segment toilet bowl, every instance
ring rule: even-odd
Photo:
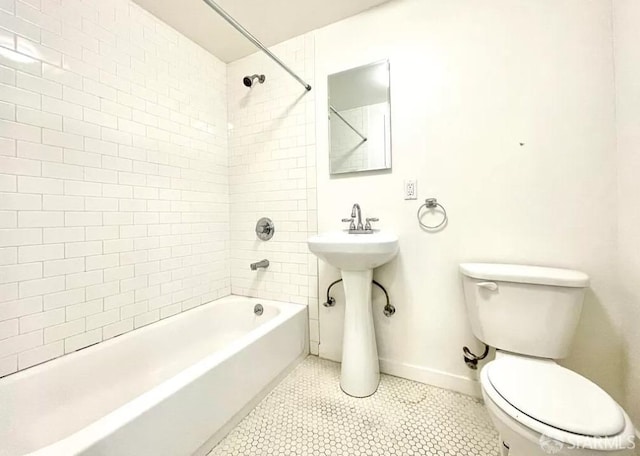
[[[496,359],[488,363],[481,371],[481,390],[490,416],[500,435],[500,446],[503,456],[542,456],[550,454],[580,456],[611,455],[635,455],[634,427],[628,415],[605,391],[586,378],[557,364],[555,360],[564,358],[569,354],[572,340],[579,322],[585,290],[589,285],[589,277],[580,271],[535,266],[480,263],[460,264],[467,309],[472,330],[475,336],[486,344],[496,348]]]
[[[615,456],[634,456],[634,427],[628,415],[607,393],[589,380],[549,360],[528,357],[499,351],[495,360],[488,363],[481,371],[481,386],[483,398],[493,423],[499,431],[501,439],[509,447],[503,446],[503,453],[512,456],[539,456],[553,454],[559,455],[588,456],[604,455]]]

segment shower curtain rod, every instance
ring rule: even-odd
[[[269,50],[255,37],[216,3],[212,0],[202,0],[215,11],[232,26],[266,54],[300,83],[304,86],[307,91],[311,91],[311,86],[302,79],[287,66],[275,55]]]

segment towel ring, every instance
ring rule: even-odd
[[[420,225],[422,227],[425,229],[432,230],[437,229],[443,226],[448,220],[447,212],[443,206],[438,202],[436,198],[427,198],[424,204],[420,206],[417,212],[417,218]],[[421,217],[421,212],[423,208],[430,209],[435,209],[439,207],[443,213],[443,219],[439,224],[432,226],[427,225],[422,222]]]

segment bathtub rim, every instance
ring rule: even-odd
[[[203,312],[218,304],[235,300],[256,304],[271,305],[279,309],[278,315],[231,342],[222,349],[206,356],[129,401],[64,438],[25,454],[25,456],[50,456],[54,454],[75,454],[86,450],[97,441],[104,438],[142,415],[152,407],[166,399],[190,383],[200,378],[217,365],[237,353],[243,348],[255,342],[285,321],[306,310],[308,305],[233,295],[228,295],[147,326],[124,334],[75,352],[52,361],[75,359],[90,355],[91,349],[107,349],[110,345],[122,341],[123,337],[131,338],[144,332],[156,329],[176,321],[175,318],[183,318],[194,317],[198,311]],[[36,375],[47,367],[48,361],[16,374],[22,378],[22,374]]]

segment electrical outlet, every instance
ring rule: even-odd
[[[413,179],[409,179],[411,180],[405,180],[404,183],[404,199],[407,200],[416,200],[417,198],[417,180]]]

